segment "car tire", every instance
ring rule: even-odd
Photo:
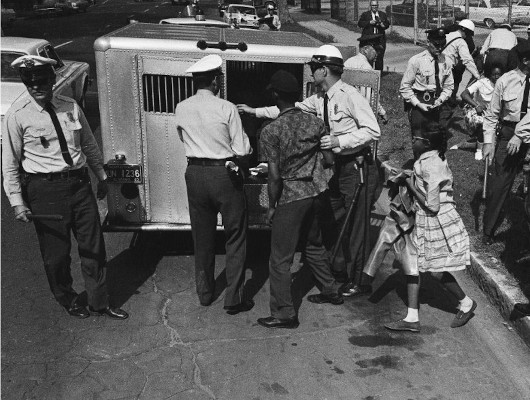
[[[484,21],[484,25],[485,24],[487,28],[492,29],[495,27],[495,23],[492,19],[488,18],[487,17]]]

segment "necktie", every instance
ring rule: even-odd
[[[46,103],[44,109],[49,113],[57,134],[63,158],[66,163],[71,166],[73,165],[73,161],[69,152],[64,134],[61,126],[58,120],[55,112],[51,103]]]
[[[523,100],[521,104],[520,120],[522,120],[525,115],[527,114],[528,110],[528,106],[530,87],[530,77],[528,76],[527,76],[524,89]]]
[[[374,24],[374,32],[372,33],[377,34],[378,32],[377,33],[377,28]],[[376,22],[377,20],[377,15],[375,14],[373,14],[373,18]]]
[[[435,74],[436,92],[436,97],[438,97],[439,96],[441,92],[441,88],[439,74],[439,67],[438,58],[436,57],[434,58]]]
[[[330,128],[328,110],[328,104],[329,98],[327,94],[325,94],[324,97],[324,106],[323,115],[326,128],[329,134],[330,131]]]

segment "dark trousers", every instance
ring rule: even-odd
[[[270,286],[270,308],[272,316],[281,319],[293,318],[296,314],[293,304],[291,293],[291,274],[290,269],[298,243],[305,243],[304,249],[305,259],[313,274],[322,287],[322,294],[337,293],[339,286],[335,281],[331,273],[329,262],[329,255],[323,244],[321,225],[324,216],[323,211],[327,194],[325,193],[319,196],[292,202],[278,206],[275,213],[272,226],[271,241],[271,251],[269,272]]]
[[[497,64],[502,66],[503,70],[507,72],[508,61],[510,50],[494,48],[493,49],[489,49],[485,58],[485,63],[492,64]]]
[[[374,64],[374,69],[376,70],[383,71],[384,65],[384,57],[386,49],[386,38],[385,40],[381,40],[379,44],[375,46],[375,49],[377,53],[377,56]]]
[[[196,288],[201,304],[209,304],[213,299],[215,288],[215,239],[218,213],[221,212],[226,240],[226,277],[227,285],[224,306],[232,306],[241,303],[244,277],[244,266],[246,255],[247,221],[247,207],[242,184],[233,180],[224,166],[211,166],[191,165],[186,168],[185,177],[187,189],[195,257]]]
[[[521,170],[527,147],[523,144],[517,154],[510,156],[507,152],[507,145],[514,133],[514,126],[502,126],[498,135],[497,140],[493,164],[490,166],[488,176],[486,206],[483,219],[483,231],[485,235],[492,236],[496,226],[507,196],[511,189],[517,173]]]
[[[440,122],[441,116],[441,111],[435,109],[431,111],[425,112],[416,107],[412,107],[409,111],[409,120],[411,128],[411,137],[417,136],[421,137],[424,132],[438,132],[442,127]],[[443,103],[441,107],[445,107]]]
[[[370,217],[371,208],[375,200],[375,193],[379,183],[378,173],[374,163],[364,161],[365,184],[360,193],[358,202],[353,213],[347,230],[344,236],[332,268],[338,280],[343,281],[348,279],[360,283],[360,275],[371,251],[369,239]],[[337,157],[335,167],[335,174],[329,182],[331,207],[333,211],[332,216],[326,226],[326,236],[330,236],[335,241],[339,233],[354,195],[355,189],[360,181],[360,170],[356,169],[355,159],[349,158]]]
[[[101,309],[108,306],[105,260],[106,254],[96,201],[90,185],[89,176],[64,179],[48,180],[42,177],[30,176],[25,187],[25,194],[32,213],[37,214],[55,214],[62,215],[64,219],[60,221],[34,221],[35,226],[50,288],[57,301],[65,307],[70,307],[76,299],[78,295],[72,287],[71,264],[71,231],[77,240],[82,272],[87,294],[88,304],[95,309]]]

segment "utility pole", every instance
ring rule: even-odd
[[[416,46],[418,39],[418,34],[417,36],[418,26],[418,0],[414,0],[414,43]]]

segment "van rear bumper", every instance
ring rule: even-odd
[[[110,223],[106,219],[102,225],[102,227],[104,232],[144,232],[167,231],[191,231],[191,224],[152,223],[134,224],[122,224]],[[269,226],[265,224],[249,224],[248,229],[251,230],[270,230]],[[217,230],[220,231],[224,230],[223,225],[217,225]]]

